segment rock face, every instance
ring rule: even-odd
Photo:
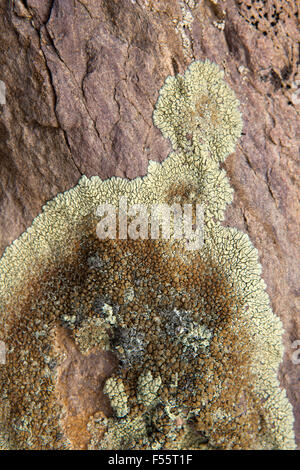
[[[223,164],[235,193],[233,204],[227,208],[225,225],[234,226],[247,233],[258,250],[273,310],[281,318],[285,331],[285,358],[280,371],[280,379],[294,408],[296,439],[300,445],[300,366],[295,363],[294,341],[300,338],[300,292],[298,283],[300,264],[299,219],[300,173],[297,134],[300,97],[297,88],[300,78],[298,12],[295,2],[279,1],[228,1],[206,0],[197,1],[135,0],[78,1],[64,0],[17,0],[13,2],[1,0],[0,80],[6,85],[5,103],[1,98],[0,133],[1,164],[0,169],[1,230],[0,253],[29,226],[47,200],[75,185],[81,175],[107,177],[114,175],[130,178],[146,175],[148,160],[163,161],[171,150],[159,130],[153,126],[152,115],[158,92],[167,76],[183,72],[192,60],[208,58],[224,68],[226,80],[240,101],[244,122],[243,134],[236,151]]]

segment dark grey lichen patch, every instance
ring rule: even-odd
[[[166,319],[166,334],[174,338],[174,341],[183,345],[183,352],[187,357],[190,355],[198,355],[201,349],[204,353],[209,347],[211,338],[213,334],[213,330],[205,326],[194,321],[193,311],[175,309],[171,311],[162,312],[162,314]]]
[[[112,335],[113,335],[112,345],[119,353],[120,360],[123,365],[127,367],[142,362],[145,356],[146,349],[147,343],[145,338],[145,334],[143,331],[139,331],[136,327],[127,328],[123,327],[116,327],[113,331]]]

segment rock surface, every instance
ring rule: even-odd
[[[300,445],[300,365],[293,363],[293,342],[300,338],[300,257],[299,224],[300,172],[298,144],[300,95],[297,89],[300,78],[298,11],[295,2],[272,1],[203,0],[199,1],[133,0],[46,0],[9,1],[0,0],[0,79],[6,85],[6,103],[0,105],[0,208],[0,253],[29,226],[47,200],[75,185],[81,175],[98,175],[104,178],[114,175],[132,178],[146,174],[149,159],[162,161],[171,149],[152,123],[152,114],[159,90],[168,75],[183,72],[192,60],[208,58],[224,68],[226,80],[239,98],[244,121],[244,131],[236,152],[227,159],[224,165],[235,192],[234,202],[227,210],[226,224],[247,232],[258,250],[273,310],[282,320],[285,331],[285,359],[280,370],[280,378],[294,407],[296,439]]]

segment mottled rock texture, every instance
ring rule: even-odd
[[[224,68],[226,80],[240,100],[244,123],[243,136],[236,151],[223,163],[235,191],[234,202],[227,210],[226,224],[247,232],[259,252],[264,278],[274,311],[282,320],[285,330],[285,359],[280,372],[280,378],[294,407],[296,438],[300,444],[300,366],[291,362],[293,340],[300,339],[300,244],[299,239],[300,199],[299,130],[299,95],[296,89],[300,79],[299,58],[299,13],[295,1],[205,0],[196,1],[132,0],[0,0],[0,78],[6,85],[6,104],[0,106],[0,253],[29,226],[47,200],[75,185],[81,175],[107,177],[114,175],[132,178],[146,174],[148,159],[162,161],[170,150],[160,132],[152,125],[152,114],[159,90],[168,75],[183,72],[192,60],[208,58]]]

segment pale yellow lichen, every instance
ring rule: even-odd
[[[192,57],[192,49],[191,36],[193,21],[194,21],[193,10],[196,5],[196,1],[192,0],[179,0],[179,4],[181,11],[181,19],[176,21],[175,31],[181,36],[182,47],[183,49],[183,53],[186,58],[191,59]]]
[[[213,64],[207,60],[203,62],[198,61],[191,64],[183,76],[178,73],[175,77],[169,76],[161,89],[153,116],[154,124],[159,127],[165,137],[169,138],[174,149],[180,149],[186,152],[192,152],[196,154],[204,148],[211,153],[211,157],[218,161],[224,160],[234,149],[242,130],[242,122],[241,115],[238,109],[239,102],[234,93],[224,81],[224,74],[217,65]]]
[[[153,403],[157,397],[159,389],[161,385],[162,381],[159,376],[155,378],[151,375],[153,374],[149,370],[144,372],[139,376],[137,386],[137,398],[138,402],[143,403],[146,408],[150,407]]]
[[[114,410],[117,417],[122,418],[127,415],[129,411],[128,402],[128,398],[126,394],[123,382],[114,378],[110,378],[105,382],[104,392],[109,396],[111,404]]]
[[[76,337],[76,342],[81,352],[89,353],[94,347],[98,348],[102,350],[108,350],[110,347],[110,339],[108,333],[108,326],[105,320],[100,318],[93,318],[95,319],[84,320],[80,322],[80,326],[76,328],[75,339]],[[71,326],[67,325],[69,328]]]
[[[130,419],[126,417],[123,419],[118,421],[112,420],[108,420],[107,424],[108,426],[108,430],[103,439],[95,444],[90,448],[94,450],[117,449],[125,450],[129,448],[135,448],[138,442],[143,442],[148,443],[146,424],[142,416],[138,416]]]

